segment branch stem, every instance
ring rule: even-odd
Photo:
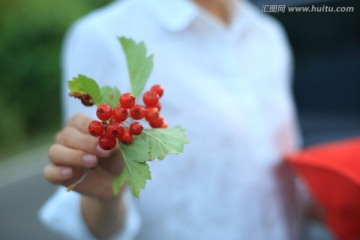
[[[68,192],[72,190],[84,180],[94,169],[95,168],[89,168],[91,169],[87,169],[85,173],[75,182],[69,186],[67,187],[66,191],[68,191]]]

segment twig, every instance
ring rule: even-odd
[[[89,168],[91,169],[87,169],[87,171],[75,182],[74,183],[67,187],[66,191],[68,191],[68,192],[72,190],[86,178],[94,169],[95,168]]]

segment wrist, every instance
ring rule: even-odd
[[[81,208],[84,220],[87,225],[89,229],[94,235],[100,239],[109,237],[117,232],[121,229],[123,225],[126,208],[121,193],[115,197],[107,199],[98,198],[87,196],[81,196]]]
[[[112,212],[116,212],[120,209],[124,209],[124,204],[123,195],[125,188],[125,186],[123,186],[117,195],[113,195],[109,197],[95,196],[84,195],[82,194],[80,199],[83,212],[89,208],[93,208],[103,211],[101,212],[106,212],[110,211]]]

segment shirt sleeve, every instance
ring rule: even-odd
[[[65,122],[75,114],[81,112],[95,118],[95,109],[92,107],[85,107],[79,100],[68,97],[67,81],[80,74],[85,75],[96,80],[100,86],[110,86],[121,85],[121,79],[126,79],[123,74],[127,74],[126,70],[126,64],[122,49],[115,36],[106,31],[106,26],[99,21],[95,13],[80,20],[71,27],[65,39],[62,54],[62,102],[64,121]],[[40,210],[39,215],[40,219],[47,227],[72,239],[95,239],[89,231],[82,217],[80,207],[79,194],[75,192],[66,192],[63,188],[59,188]],[[122,240],[124,239],[129,240],[134,238],[139,230],[141,225],[140,216],[133,202],[129,193],[125,194],[125,201],[127,206],[125,223],[122,231],[117,234],[111,239]]]
[[[77,240],[81,240],[85,239],[90,240],[96,240],[96,239],[89,230],[83,219],[80,207],[80,194],[74,191],[67,193],[64,187],[59,187],[57,190],[42,207],[39,212],[39,217],[42,223],[51,230],[70,239]],[[135,239],[141,225],[138,211],[128,190],[123,195],[126,208],[124,226],[121,230],[108,240],[128,240]]]

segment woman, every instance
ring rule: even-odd
[[[82,169],[96,166],[96,170],[77,187],[75,192],[67,193],[61,187],[42,209],[41,218],[50,227],[74,239],[110,238],[119,239],[229,239],[255,239],[294,240],[300,237],[304,199],[298,191],[294,177],[282,162],[282,155],[297,148],[298,136],[290,83],[292,64],[288,43],[282,29],[273,19],[260,13],[247,1],[217,0],[151,0],[128,0],[116,2],[87,16],[76,23],[68,34],[64,48],[63,64],[64,74],[64,109],[65,119],[71,119],[57,135],[56,140],[49,151],[50,165],[44,169],[45,178],[50,182],[67,186],[80,177]],[[130,37],[138,41],[145,41],[150,53],[154,53],[154,68],[149,85],[158,83],[164,86],[166,93],[162,99],[163,113],[171,127],[176,124],[184,126],[191,142],[180,156],[170,156],[164,161],[151,163],[152,179],[141,193],[140,202],[134,202],[125,186],[119,196],[112,197],[111,182],[122,170],[119,150],[107,152],[97,148],[97,139],[87,134],[87,126],[96,110],[85,108],[77,101],[68,97],[65,82],[80,73],[97,80],[102,85],[119,86],[123,92],[129,91],[126,63],[116,36]],[[78,113],[86,111],[87,115]]]

